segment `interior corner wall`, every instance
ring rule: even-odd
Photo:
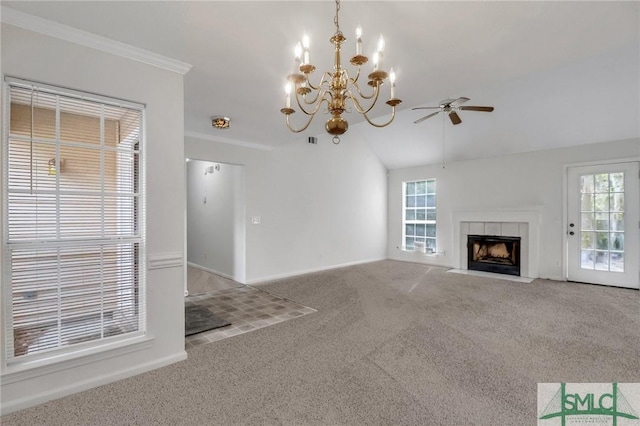
[[[388,257],[392,259],[424,263],[449,267],[453,267],[453,245],[461,243],[453,241],[454,231],[452,221],[454,212],[465,211],[487,211],[539,209],[541,214],[539,228],[539,278],[564,279],[562,262],[564,257],[563,240],[563,207],[565,203],[563,196],[565,165],[623,159],[637,162],[640,158],[640,139],[621,140],[614,141],[475,160],[449,163],[443,168],[441,164],[391,170],[389,174],[388,202],[389,210],[388,237]],[[437,178],[437,248],[445,254],[434,256],[401,250],[402,244],[402,182],[426,178]]]
[[[237,281],[243,281],[245,243],[244,238],[244,202],[244,166],[217,163],[205,161],[193,160],[187,163],[187,259],[189,263],[209,271]]]
[[[186,137],[185,154],[189,159],[212,160],[245,166],[246,204],[246,283],[253,283],[320,270],[378,260],[386,259],[387,193],[386,168],[361,139],[345,135],[339,145],[332,144],[329,136],[321,135],[317,144],[309,144],[301,137],[299,143],[292,143],[269,151]],[[260,217],[260,224],[252,224],[253,217]]]
[[[2,412],[6,413],[163,366],[186,358],[184,347],[184,272],[183,266],[184,228],[184,109],[183,76],[172,72],[8,25],[1,24],[1,61],[3,74],[145,104],[146,134],[145,154],[146,186],[146,250],[148,258],[157,257],[161,259],[172,257],[180,266],[146,270],[147,327],[148,341],[132,350],[113,353],[108,357],[97,355],[76,359],[60,368],[53,365],[12,376],[3,370],[1,389]],[[2,291],[7,291],[6,272],[3,276]],[[3,337],[2,344],[3,353],[5,349]]]

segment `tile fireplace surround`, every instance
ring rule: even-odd
[[[468,270],[467,235],[474,235],[512,236],[521,238],[521,277],[537,278],[539,273],[539,233],[541,213],[540,209],[524,210],[478,211],[460,211],[454,212],[452,222],[454,234],[453,239],[453,266],[463,270]]]

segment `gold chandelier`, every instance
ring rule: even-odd
[[[316,87],[309,80],[309,75],[315,71],[315,66],[310,63],[309,38],[305,35],[295,48],[296,71],[287,77],[285,108],[279,110],[285,114],[287,127],[294,132],[301,132],[307,129],[322,104],[326,102],[327,110],[331,115],[325,125],[326,131],[333,136],[333,143],[340,143],[339,136],[347,131],[349,122],[341,116],[344,111],[349,112],[346,103],[350,100],[357,112],[363,115],[367,122],[376,127],[385,127],[395,119],[395,107],[402,101],[395,97],[395,74],[392,68],[388,74],[380,68],[384,47],[384,40],[381,35],[373,59],[373,70],[368,76],[368,84],[371,88],[363,92],[358,83],[361,71],[361,66],[368,62],[368,58],[362,55],[361,27],[356,29],[356,54],[349,62],[357,68],[355,77],[351,77],[341,64],[341,44],[346,40],[339,27],[340,0],[336,0],[336,13],[334,19],[336,33],[329,39],[334,46],[334,68],[332,72],[325,72]],[[391,117],[387,122],[380,124],[373,122],[368,115],[378,101],[381,87],[388,77],[390,81],[390,97],[385,103],[391,107]],[[291,94],[292,90],[299,109],[310,118],[305,125],[297,130],[291,125],[290,116],[296,111],[291,106]],[[369,103],[365,107],[362,103]]]

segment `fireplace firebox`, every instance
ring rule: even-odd
[[[521,272],[520,268],[521,264],[520,259],[520,237],[477,235],[468,235],[468,269],[473,270],[497,273],[520,276]]]

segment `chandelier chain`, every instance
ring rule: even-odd
[[[340,28],[339,25],[339,16],[340,4],[340,0],[336,0],[336,13],[334,19],[334,23],[336,27],[336,34],[341,34]]]

